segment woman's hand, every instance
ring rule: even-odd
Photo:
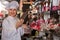
[[[18,28],[23,24],[24,20],[25,19],[20,19],[20,20],[16,22],[16,28]]]

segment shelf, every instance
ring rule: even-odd
[[[23,2],[23,4],[31,4],[31,2]],[[32,3],[33,3],[33,2],[32,1]]]

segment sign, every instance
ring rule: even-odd
[[[58,6],[59,4],[59,0],[53,0],[53,6]]]

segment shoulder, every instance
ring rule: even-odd
[[[8,20],[8,17],[7,17],[2,21],[5,22]]]

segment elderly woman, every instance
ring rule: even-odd
[[[24,20],[22,19],[18,20],[16,17],[17,9],[19,5],[18,2],[14,1],[10,2],[7,8],[8,10],[8,17],[7,17],[3,20],[2,27],[3,27],[2,32],[2,40],[21,40],[21,35],[25,34],[24,33],[23,28],[20,26],[23,24]]]

